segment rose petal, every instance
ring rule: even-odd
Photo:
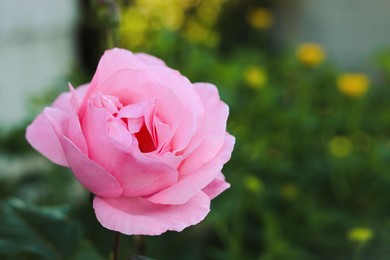
[[[88,190],[96,195],[101,196],[117,197],[122,194],[122,190],[119,184],[113,176],[106,171],[98,164],[91,160],[74,145],[69,139],[57,132],[58,138],[63,148],[69,163],[71,169],[74,175],[81,184]]]
[[[71,94],[71,101],[72,107],[76,109],[76,111],[78,110],[87,91],[89,86],[89,84],[84,84],[80,86],[75,89],[74,88],[70,83],[68,83],[69,91]],[[55,104],[54,105],[55,107]],[[58,105],[57,106],[58,108]]]
[[[134,55],[131,51],[119,48],[115,48],[110,50],[106,50],[104,54],[101,58],[98,65],[96,72],[92,79],[91,86],[88,91],[86,96],[89,97],[92,93],[96,92],[99,87],[100,89],[100,84],[109,78],[118,71],[130,68],[135,69],[133,68],[141,69],[150,65],[153,63],[153,67],[158,63],[157,58],[153,59],[147,56],[150,56],[145,54]],[[83,106],[83,111],[86,105],[85,101],[82,106]]]
[[[175,184],[151,196],[149,200],[155,203],[166,204],[173,204],[171,205],[183,204],[205,187],[216,178],[217,174],[222,170],[223,164],[229,160],[234,146],[235,139],[232,135],[226,134],[225,140],[223,146],[215,157],[209,162],[205,164],[200,168],[196,171],[190,174],[183,176],[179,177],[183,177]]]
[[[166,150],[170,147],[165,146],[169,140],[171,136],[171,131],[170,127],[166,124],[162,123],[158,118],[155,118],[154,123],[155,128],[156,132],[157,144],[157,148],[156,152],[163,154],[164,153],[168,151]]]
[[[175,155],[170,152],[166,152],[162,154],[150,153],[144,154],[145,157],[149,158],[154,161],[162,163],[171,167],[175,169],[178,169],[179,166],[183,160],[183,156],[179,156]]]
[[[200,191],[184,204],[180,205],[161,205],[152,203],[146,199],[140,198],[128,198],[124,197],[116,198],[107,198],[95,197],[93,204],[96,216],[99,221],[105,228],[123,233],[129,235],[160,235],[168,230],[177,231],[181,231],[188,226],[196,224],[203,220],[210,210],[210,200],[208,196]]]
[[[166,66],[165,62],[158,58],[145,53],[136,53],[135,56],[142,61],[145,65],[158,66]]]
[[[105,80],[117,71],[123,69],[131,67],[141,67],[143,64],[132,52],[127,50],[118,48],[115,48],[110,50],[106,50],[104,54],[101,58],[98,65],[97,70],[96,69],[97,74],[94,75],[93,80],[94,83],[99,84]]]
[[[55,108],[49,107],[44,108],[44,113],[56,131],[70,139],[84,154],[88,154],[88,150],[86,142],[81,130],[81,127],[77,116],[75,111],[73,112],[65,112],[61,110]]]
[[[118,120],[116,117],[115,119],[107,121],[107,135],[117,142],[122,144],[125,148],[126,147],[130,148],[132,144],[133,140],[132,136],[129,132],[126,127],[120,124],[124,122]]]
[[[173,153],[177,154],[181,151],[187,146],[191,139],[194,135],[196,131],[197,126],[196,121],[197,119],[195,114],[187,109],[183,107],[180,111],[180,114],[174,129],[172,132],[171,143]]]
[[[123,118],[136,118],[143,117],[145,112],[146,108],[150,106],[155,105],[156,101],[156,99],[152,99],[154,100],[149,100],[131,104],[128,105],[123,107],[119,112],[118,115],[118,117]]]
[[[195,89],[202,100],[206,112],[204,115],[204,119],[199,130],[191,141],[191,142],[186,149],[190,151],[193,150],[193,146],[197,145],[198,146],[183,163],[180,169],[181,174],[187,174],[195,170],[213,158],[221,148],[223,144],[225,135],[227,118],[229,113],[229,107],[219,99],[218,91],[214,85],[206,83],[196,83],[194,85]],[[199,146],[200,139],[201,141]]]
[[[173,92],[160,83],[150,72],[138,69],[128,68],[130,69],[123,69],[116,72],[99,85],[98,91],[103,93],[106,95],[110,95],[118,97],[121,103],[125,106],[132,104],[155,101],[159,117],[163,122],[172,126],[177,123],[180,110],[180,104]]]
[[[157,80],[167,88],[174,93],[174,94],[184,107],[188,109],[196,114],[201,116],[204,113],[201,99],[200,99],[190,81],[178,71],[165,66],[156,66],[152,67],[147,67],[146,70],[150,72]]]
[[[122,104],[119,101],[117,97],[115,97],[108,95],[104,95],[100,93],[97,93],[99,94],[90,99],[94,105],[101,108],[105,108],[109,113],[113,114],[117,114],[120,108],[121,109],[122,108]]]
[[[128,118],[127,121],[128,130],[131,134],[136,133],[138,133],[141,129],[144,124],[144,119],[143,117],[141,118]]]
[[[43,112],[26,128],[26,138],[31,145],[50,160],[55,163],[64,166],[69,166],[63,150],[54,131],[52,126],[47,117]],[[71,99],[81,100],[84,96],[88,85],[84,85],[69,93],[63,93],[53,102],[52,107],[73,115],[76,116],[75,112],[74,103]],[[78,127],[74,124],[76,123],[73,119],[73,127]]]
[[[182,151],[188,144],[190,140],[199,127],[204,113],[202,102],[195,90],[190,81],[179,72],[168,67],[162,66],[147,67],[147,70],[157,78],[164,86],[166,88],[170,89],[181,104],[182,109],[181,110],[180,118],[178,121],[179,126],[175,127],[173,139],[172,149],[176,152]]]
[[[54,131],[62,148],[69,165],[74,175],[85,188],[95,194],[101,196],[112,196],[114,197],[122,195],[122,190],[115,178],[108,173],[98,164],[88,158],[85,152],[81,151],[77,145],[64,135],[67,133],[69,124],[64,117],[68,116],[63,112],[54,108],[46,108],[44,112],[50,122],[51,126],[50,126]],[[82,140],[82,136],[79,132],[78,141]]]
[[[225,181],[225,176],[220,172],[214,180],[202,190],[205,193],[212,199],[214,198],[224,191],[230,187],[230,184]]]
[[[62,147],[49,121],[45,115],[42,113],[27,127],[26,134],[26,138],[31,145],[38,151],[48,158],[48,159],[57,164],[68,167],[69,165]]]

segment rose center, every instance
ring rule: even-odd
[[[146,153],[154,151],[157,148],[150,133],[149,132],[145,124],[141,127],[141,128],[139,132],[135,134],[136,137],[138,141],[138,145],[141,152]]]

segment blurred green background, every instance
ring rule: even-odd
[[[390,259],[390,144],[390,52],[384,48],[372,52],[369,65],[355,62],[352,66],[337,62],[322,43],[309,40],[282,42],[278,38],[286,19],[282,1],[173,0],[97,1],[78,1],[79,19],[77,23],[76,47],[78,59],[63,76],[52,82],[47,82],[48,89],[30,96],[28,115],[13,126],[2,125],[0,139],[0,259],[108,259],[112,250],[114,234],[100,226],[93,213],[88,194],[73,178],[69,170],[53,165],[31,148],[24,138],[24,129],[44,106],[50,104],[59,93],[67,90],[67,81],[75,86],[89,81],[104,50],[116,46],[155,55],[193,81],[211,82],[218,86],[222,99],[231,107],[228,129],[237,139],[232,159],[223,170],[232,187],[213,201],[211,212],[203,222],[180,233],[170,232],[157,237],[145,237],[146,257],[157,259]],[[121,260],[137,252],[134,238],[122,236],[121,247]]]

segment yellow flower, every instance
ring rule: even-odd
[[[350,74],[344,74],[340,76],[339,77],[337,81],[338,87],[341,93],[349,97],[353,98],[357,98],[361,97],[367,93],[369,86],[369,79],[365,74],[359,73],[352,73]]]
[[[163,8],[165,9],[159,13],[160,16],[158,22],[160,22],[166,28],[172,30],[177,30],[182,26],[184,19],[184,13],[182,9],[181,9],[176,5],[172,5],[167,8]]]
[[[314,43],[304,43],[299,46],[296,53],[298,60],[303,64],[310,67],[314,67],[317,66],[322,63],[325,58],[325,52],[321,45]]]
[[[349,231],[347,235],[349,240],[357,242],[362,243],[369,241],[373,237],[373,233],[371,229],[364,227],[356,227],[349,230]]]
[[[251,192],[257,194],[255,193],[259,193],[263,188],[263,184],[259,178],[253,175],[248,175],[244,180],[244,184],[246,188],[247,189]]]
[[[284,198],[288,200],[294,200],[297,196],[299,192],[299,191],[298,187],[295,184],[291,183],[287,183],[289,184],[284,184],[281,189],[281,193]]]
[[[201,23],[195,19],[189,19],[186,24],[186,28],[184,34],[186,38],[193,42],[204,44],[208,46],[216,46],[219,40],[218,35],[208,27]]]
[[[267,74],[262,68],[255,66],[249,66],[251,67],[247,67],[244,71],[244,75],[243,76],[247,84],[251,87],[255,89],[259,89],[264,88],[268,80]]]
[[[216,22],[220,12],[222,2],[215,1],[211,0],[208,0],[204,1],[200,1],[196,11],[197,15],[205,22],[210,26],[212,26]]]
[[[134,48],[143,45],[145,42],[145,33],[148,28],[148,23],[146,18],[141,14],[137,8],[128,8],[122,10],[122,17],[119,28],[120,33],[121,37],[120,38],[121,44],[130,48]]]
[[[257,8],[252,9],[247,13],[247,17],[246,17],[249,24],[255,28],[260,29],[266,29],[270,28],[273,24],[274,20],[274,16],[273,15],[268,9],[264,8],[257,7]]]
[[[353,144],[352,143],[348,138],[342,136],[338,136],[332,138],[329,143],[329,153],[333,156],[339,158],[341,158],[349,156],[351,153],[353,148]]]

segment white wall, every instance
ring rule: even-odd
[[[390,0],[278,0],[279,5],[276,37],[281,44],[286,44],[297,43],[301,41],[315,41],[323,44],[327,50],[331,59],[336,61],[342,68],[347,69],[357,70],[369,68],[372,55],[378,51],[390,46]]]
[[[38,95],[46,89],[55,81],[68,72],[75,60],[75,42],[74,31],[77,19],[77,0],[0,0],[0,128],[9,128],[15,125],[28,115],[27,104],[33,95]]]

